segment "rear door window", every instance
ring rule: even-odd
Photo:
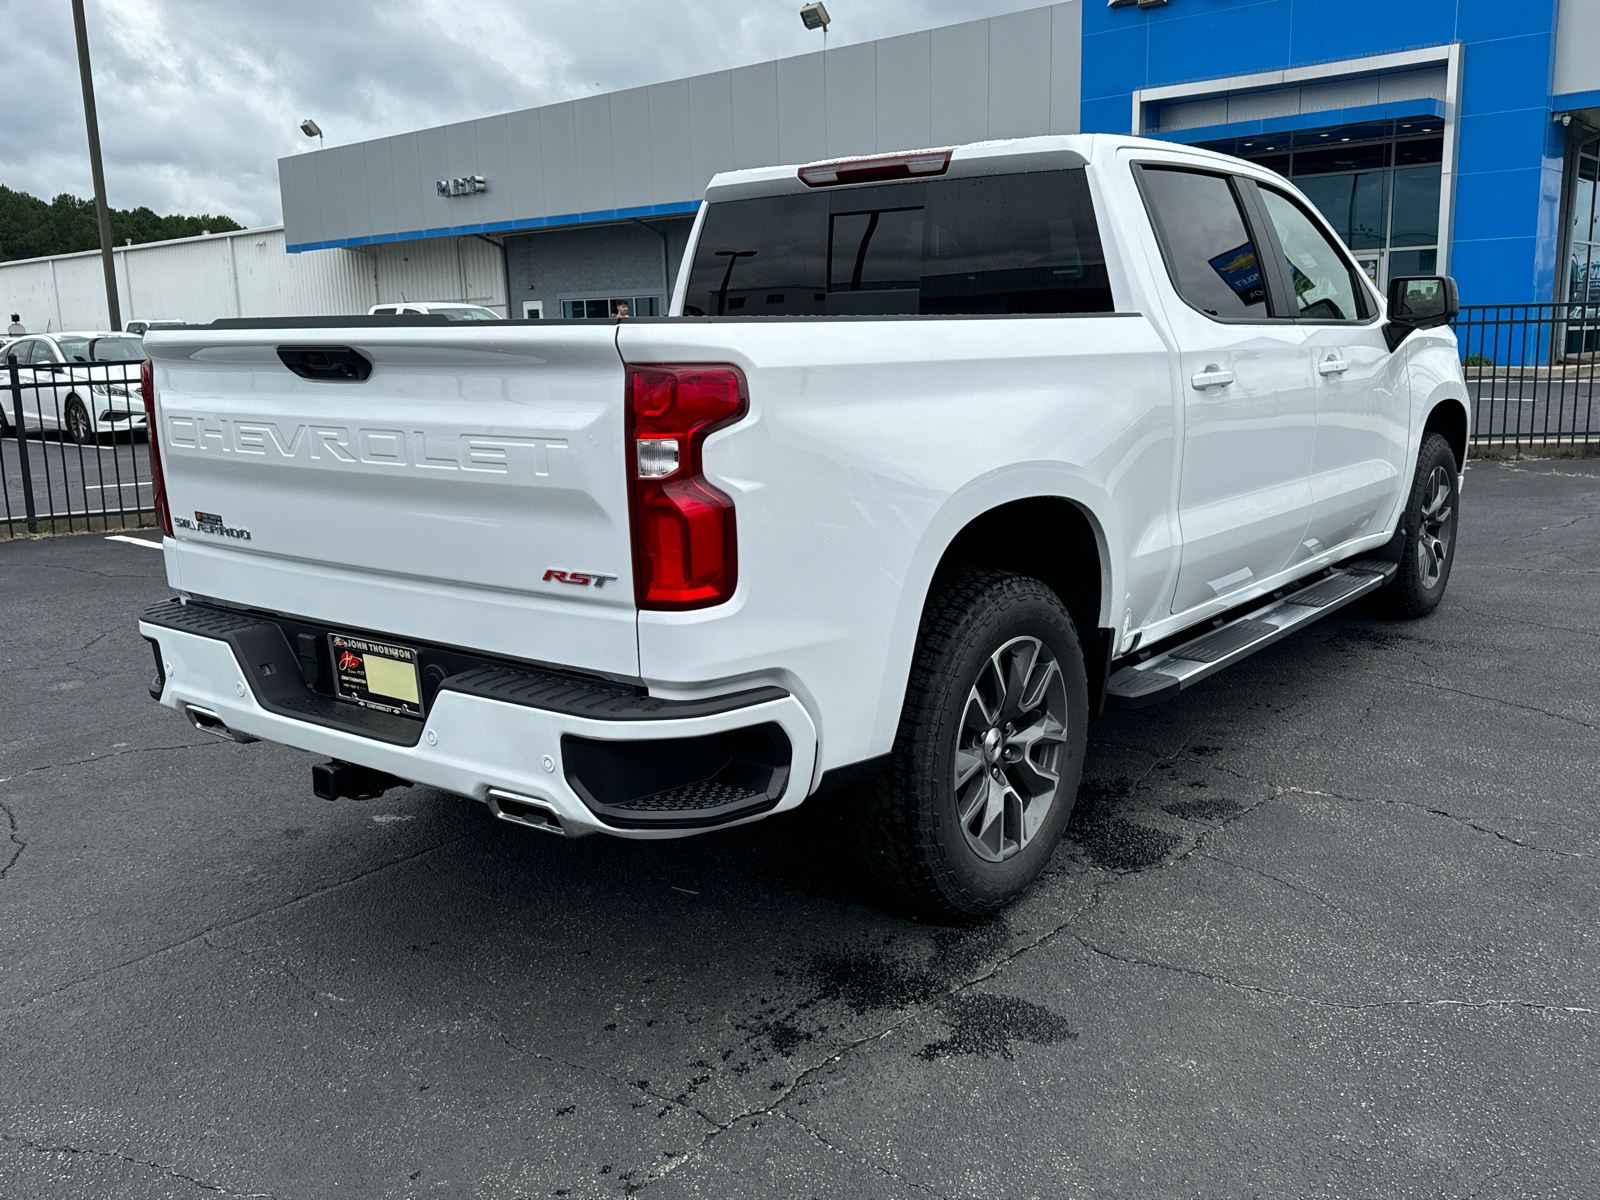
[[[709,207],[692,265],[684,311],[686,315],[958,315],[1107,312],[1113,307],[1094,211],[1082,169],[963,179],[945,179],[715,203]]]
[[[1145,166],[1139,168],[1142,188],[1172,282],[1184,301],[1209,316],[1221,319],[1265,320],[1269,318],[1266,285],[1259,256],[1231,184],[1225,176],[1187,170]]]

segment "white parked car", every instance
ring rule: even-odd
[[[147,357],[140,337],[120,332],[89,331],[29,335],[12,340],[0,353],[4,359],[16,358],[24,419],[31,429],[59,430],[79,445],[94,441],[102,434],[146,429],[146,413],[139,391],[140,365]],[[9,389],[0,394],[0,432],[10,432],[15,417]],[[8,374],[2,382],[9,386]]]
[[[452,321],[500,321],[506,319],[489,308],[478,305],[455,302],[404,302],[374,305],[369,310],[369,315],[434,314],[441,315]]]
[[[1165,699],[1368,593],[1399,617],[1423,616],[1441,601],[1450,575],[1469,422],[1449,278],[1396,279],[1381,297],[1311,204],[1277,173],[1215,153],[1132,137],[1042,137],[717,176],[706,191],[667,318],[426,332],[400,325],[258,326],[150,333],[168,573],[179,598],[146,611],[139,628],[155,649],[154,696],[221,737],[269,739],[329,756],[313,773],[319,795],[371,796],[408,781],[476,798],[502,819],[565,836],[677,837],[792,809],[823,788],[848,787],[867,868],[908,903],[943,914],[991,912],[1024,890],[1048,862],[1073,808],[1090,723],[1107,703],[1134,707]]]

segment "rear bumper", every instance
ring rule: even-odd
[[[520,699],[503,699],[519,689],[441,686],[412,741],[337,728],[313,710],[297,716],[249,677],[227,632],[198,633],[163,621],[141,620],[140,633],[158,648],[160,702],[173,709],[211,714],[229,731],[306,750],[485,802],[491,790],[529,799],[555,810],[567,834],[607,833],[634,838],[680,837],[711,828],[750,821],[798,806],[810,789],[817,747],[815,724],[796,698],[772,687],[730,698],[730,704],[678,705],[642,697],[647,716],[632,710],[624,720],[584,714],[569,701],[541,708],[542,694],[522,689]],[[707,790],[705,782],[685,784],[637,806],[609,805],[585,786],[584,763],[613,749],[624,773],[633,764],[677,756],[688,739],[707,739],[711,746],[729,745],[736,760],[752,739],[784,745],[784,770],[772,773],[765,791],[745,789],[745,801],[702,809],[678,808],[664,821],[660,800],[681,805],[683,793]],[[721,800],[737,790],[722,784]]]

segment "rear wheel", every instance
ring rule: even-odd
[[[64,414],[64,430],[69,439],[80,446],[93,442],[96,438],[93,422],[82,400],[74,395],[67,399]]]
[[[945,917],[993,912],[1023,893],[1042,872],[1065,829],[1075,797],[1086,745],[1087,687],[1082,653],[1072,622],[1057,596],[1037,579],[991,570],[968,570],[940,579],[925,611],[889,773],[858,807],[858,835],[867,863],[880,883],[897,898],[924,913]]]
[[[1438,606],[1447,585],[1455,552],[1459,485],[1458,465],[1447,440],[1437,433],[1424,434],[1413,484],[1398,537],[1401,542],[1397,573],[1385,590],[1390,611],[1398,617],[1415,618],[1429,614]]]

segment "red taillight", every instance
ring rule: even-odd
[[[736,586],[735,512],[732,500],[703,477],[701,455],[706,436],[744,416],[749,398],[744,376],[737,367],[721,364],[632,365],[627,369],[628,457],[636,600],[642,609],[677,610],[705,607],[728,600]]]
[[[798,178],[809,187],[820,187],[942,175],[947,172],[951,159],[951,150],[942,150],[850,160],[804,166],[798,169]]]
[[[147,417],[147,439],[154,505],[160,526],[165,536],[172,537],[174,533],[162,468],[152,361],[146,358],[141,367],[141,393]]]

